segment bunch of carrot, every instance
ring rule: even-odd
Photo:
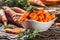
[[[55,18],[56,17],[55,13],[50,14],[49,12],[44,11],[44,9],[40,9],[36,10],[33,10],[33,12],[30,12],[26,11],[22,17],[21,16],[20,20],[35,20],[41,22],[47,22]]]

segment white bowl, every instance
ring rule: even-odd
[[[49,29],[57,18],[54,19],[48,22],[41,22],[33,20],[30,20],[21,22],[21,25],[25,28],[27,28],[33,30],[37,29],[38,30],[41,32],[46,31]]]
[[[35,30],[36,29],[40,31],[40,32],[47,31],[52,25],[57,18],[54,19],[48,22],[41,22],[33,20],[23,21],[21,23],[22,26],[27,29]]]

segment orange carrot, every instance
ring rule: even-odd
[[[0,22],[2,22],[2,18],[0,14]]]
[[[26,11],[18,7],[14,7],[11,9],[18,13],[24,13]]]
[[[23,32],[21,28],[16,28],[12,29],[5,29],[5,32],[9,33],[18,34],[22,32]]]
[[[33,20],[38,20],[38,18],[36,14],[35,13],[31,13],[30,17],[32,21]]]
[[[60,26],[60,23],[55,23],[55,26]]]
[[[52,15],[51,15],[52,20],[53,19],[57,16],[53,13]]]
[[[43,4],[44,3],[39,0],[30,0],[30,3],[33,4],[40,6],[46,6]]]
[[[25,12],[24,16],[23,14],[24,18],[27,18],[29,20],[34,20],[42,22],[47,22],[55,18],[57,16],[54,14],[51,15],[49,12],[45,12],[44,9],[37,9],[39,10],[34,10],[34,11],[30,13],[31,12]],[[22,19],[23,19],[23,18],[22,17]]]
[[[3,8],[7,16],[8,15],[9,15],[8,18],[9,16],[13,24],[13,21],[15,25],[16,24],[20,26],[21,26],[21,25],[20,21],[18,21],[21,16],[21,14],[19,14],[14,11],[10,8],[10,7],[6,6],[1,7]]]
[[[24,14],[25,17],[28,17],[30,12],[26,11]]]
[[[7,23],[7,19],[3,9],[1,9],[0,12],[1,17],[2,21],[6,27]]]

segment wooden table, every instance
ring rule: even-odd
[[[57,27],[53,25],[54,26],[50,26],[52,27],[48,30],[44,32],[41,32],[40,35],[33,39],[31,40],[60,40],[60,27]],[[57,5],[53,6],[49,6],[49,9],[58,9],[59,11],[57,11],[57,15],[58,19],[57,18],[56,22],[60,22],[60,9],[60,5],[55,6]],[[0,40],[17,40],[17,38],[11,39],[5,37],[7,36],[2,37],[4,36],[2,36],[1,35],[4,34],[4,32],[0,33],[1,34],[0,36],[1,36],[0,38]],[[3,30],[0,26],[0,31],[2,29]]]

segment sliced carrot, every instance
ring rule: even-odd
[[[57,23],[54,25],[59,26],[60,26],[60,23]]]
[[[40,15],[39,18],[41,21],[43,19]]]
[[[22,18],[23,20],[27,19],[34,20],[42,22],[47,22],[55,18],[57,16],[54,14],[51,15],[49,12],[45,12],[44,9],[40,9],[38,10],[34,10],[34,11],[30,13],[31,12],[25,12],[24,16],[23,14],[24,17]]]
[[[32,17],[37,14],[34,13],[32,13],[28,16],[31,17]]]
[[[27,10],[24,14],[25,17],[29,16],[30,11],[29,13]]]
[[[22,29],[20,28],[14,28],[13,30],[15,31],[12,31],[16,34],[18,34],[22,32]]]
[[[16,28],[12,29],[5,29],[5,32],[9,33],[18,34],[22,32],[23,32],[21,28]]]
[[[42,21],[47,22],[47,20],[45,19]]]
[[[11,29],[5,29],[6,30],[4,31],[9,33],[13,30]]]
[[[38,10],[37,15],[39,15],[43,12],[41,11],[39,11]]]
[[[42,18],[43,20],[44,18],[44,14],[40,14],[40,15]]]
[[[57,16],[53,13],[52,15],[51,15],[52,20],[53,19]]]

